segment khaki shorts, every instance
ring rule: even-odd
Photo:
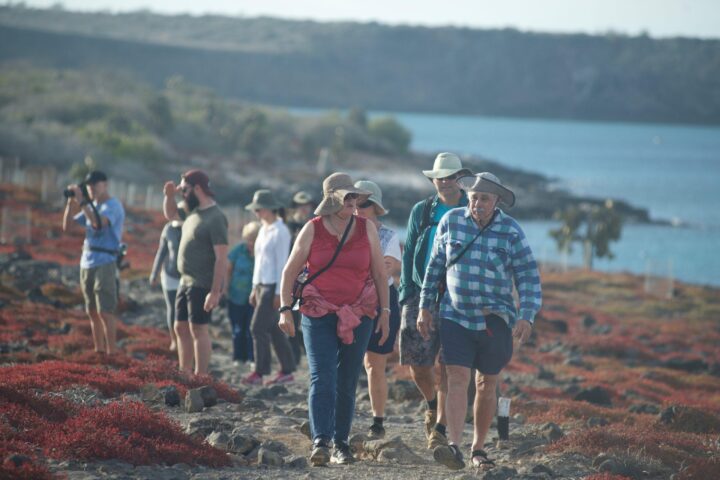
[[[400,363],[403,365],[418,366],[432,366],[434,365],[440,349],[439,318],[437,310],[433,310],[433,328],[430,332],[430,339],[425,341],[417,330],[417,321],[419,310],[419,293],[406,299],[402,308],[400,336],[399,347],[400,345]]]
[[[86,269],[80,268],[80,282],[85,301],[86,309],[89,312],[94,311],[110,313],[114,313],[117,307],[117,290],[116,267],[115,263],[111,262],[100,266]]]

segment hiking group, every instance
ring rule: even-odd
[[[355,460],[348,443],[355,410],[356,388],[363,366],[367,374],[373,420],[367,435],[374,440],[385,436],[384,416],[388,393],[386,370],[387,357],[399,342],[400,363],[407,366],[426,404],[422,427],[435,460],[453,470],[466,466],[460,447],[468,405],[468,386],[474,382],[473,437],[469,460],[474,467],[491,468],[495,464],[482,449],[496,409],[498,376],[513,356],[513,339],[522,345],[530,336],[534,319],[542,304],[538,268],[521,226],[500,207],[513,207],[516,195],[490,172],[472,174],[453,153],[439,153],[431,170],[422,171],[436,189],[433,195],[416,203],[411,210],[403,252],[397,233],[379,221],[387,212],[379,185],[369,180],[354,181],[345,173],[333,173],[322,182],[322,199],[316,205],[311,194],[299,191],[293,198],[293,211],[286,222],[283,207],[271,190],[258,190],[247,207],[258,219],[243,226],[241,243],[228,249],[228,221],[218,206],[207,175],[201,170],[186,171],[177,187],[171,180],[164,185],[163,211],[169,222],[163,230],[149,281],[156,283],[159,275],[167,306],[167,323],[171,339],[170,348],[177,351],[180,370],[207,375],[212,349],[208,328],[212,311],[225,295],[232,333],[233,361],[252,362],[251,373],[241,381],[249,386],[289,383],[303,353],[307,357],[310,379],[308,399],[311,446],[310,462],[317,467],[331,462],[347,465]],[[108,286],[115,273],[112,252],[119,249],[124,214],[120,203],[107,195],[107,176],[98,170],[87,177],[87,198],[77,185],[71,186],[62,226],[67,229],[72,218],[87,231],[81,264],[81,282],[97,351],[115,353],[115,316],[117,291]],[[273,350],[280,368],[270,379]]]

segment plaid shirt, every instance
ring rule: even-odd
[[[493,313],[503,317],[512,328],[519,317],[532,323],[541,306],[541,287],[539,274],[536,263],[523,231],[514,219],[498,209],[494,220],[458,261],[447,273],[447,290],[440,302],[440,318],[451,320],[470,330],[485,330],[485,315]],[[454,259],[478,233],[480,229],[472,218],[468,208],[456,208],[447,213],[439,224],[421,293],[420,308],[433,309],[437,295],[438,283],[450,259]],[[513,297],[513,282],[517,290],[520,302],[519,316]]]

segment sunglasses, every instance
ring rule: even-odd
[[[452,175],[438,179],[438,180],[443,181],[452,181],[458,179],[460,175],[456,173]]]
[[[373,202],[368,200],[358,206],[358,208],[362,208],[363,209],[372,207],[374,204]]]
[[[194,185],[186,184],[180,188],[180,191],[184,194],[193,189],[194,187]]]

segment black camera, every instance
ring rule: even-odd
[[[83,196],[85,200],[89,199],[89,196],[87,188],[87,183],[83,182],[78,185],[79,186]],[[63,190],[63,194],[65,198],[71,198],[75,196],[75,191],[69,188],[67,188]]]

